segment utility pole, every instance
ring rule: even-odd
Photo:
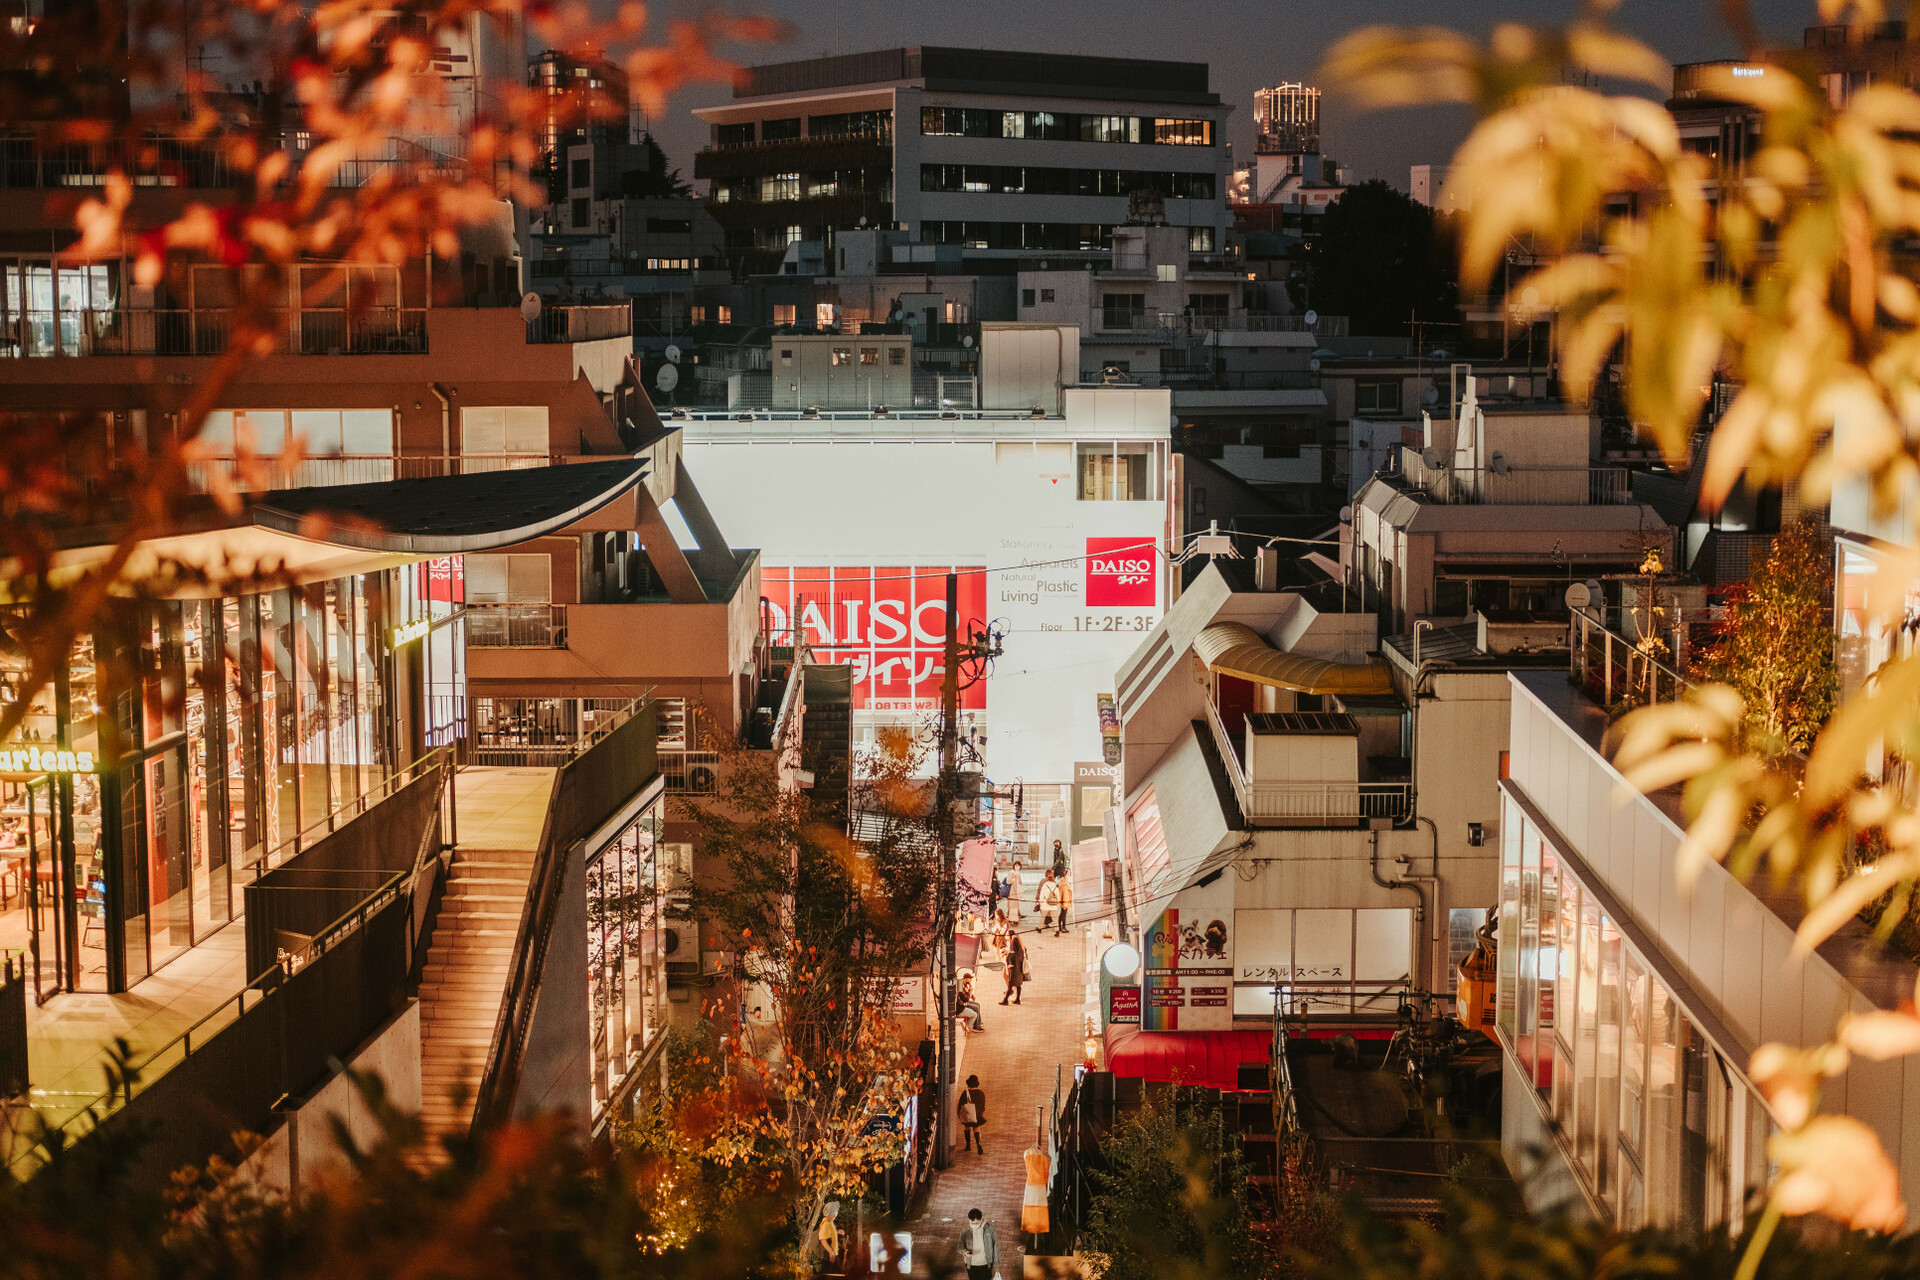
[[[939,776],[936,809],[941,854],[935,917],[941,936],[941,987],[938,1065],[938,1106],[936,1168],[945,1169],[951,1166],[954,1068],[953,1025],[957,994],[955,929],[957,925],[957,854],[954,838],[954,802],[958,788],[957,769],[957,706],[959,689],[958,574],[946,574],[946,613]]]

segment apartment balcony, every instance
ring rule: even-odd
[[[470,648],[507,648],[564,649],[568,647],[568,606],[542,603],[469,603],[465,612],[467,643]]]
[[[1417,450],[1402,449],[1401,483],[1425,501],[1451,505],[1522,505],[1567,506],[1631,505],[1635,500],[1631,491],[1629,469],[1617,467],[1552,467],[1474,468],[1428,467]]]
[[[216,356],[227,352],[234,314],[226,308],[169,309],[115,308],[111,309],[31,310],[0,314],[0,357],[97,356]],[[418,354],[428,351],[425,308],[372,308],[360,311],[304,308],[271,312],[270,328],[283,334],[288,352],[301,355]]]
[[[1401,781],[1361,781],[1352,718],[1323,713],[1247,716],[1242,734],[1229,732],[1211,698],[1207,704],[1209,725],[1247,825],[1265,828],[1360,828],[1376,820],[1398,824],[1412,819],[1412,784]],[[1312,779],[1299,776],[1316,772],[1345,775]],[[1321,739],[1338,739],[1330,754]],[[1336,757],[1347,756],[1344,768]]]

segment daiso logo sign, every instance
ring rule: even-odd
[[[1157,585],[1158,548],[1150,534],[1131,537],[1090,537],[1086,539],[1085,602],[1088,607],[1153,607],[1158,604]]]

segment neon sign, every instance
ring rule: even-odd
[[[397,648],[426,635],[431,627],[431,618],[423,618],[416,621],[394,628],[391,635],[390,647]]]
[[[92,773],[96,771],[94,753],[90,751],[44,750],[38,747],[22,748],[0,748],[0,770],[18,773]]]

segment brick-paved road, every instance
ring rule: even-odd
[[[979,1207],[995,1227],[1001,1250],[1001,1273],[1009,1280],[1022,1275],[1021,1252],[1027,1240],[1018,1230],[1024,1186],[1023,1152],[1037,1140],[1036,1104],[1050,1105],[1059,1069],[1063,1074],[1063,1088],[1071,1085],[1072,1065],[1080,1059],[1084,1037],[1084,928],[1075,925],[1063,937],[1024,931],[1035,978],[1026,985],[1021,1005],[996,1003],[1005,986],[997,971],[980,969],[987,1032],[969,1037],[962,1060],[959,1085],[970,1074],[977,1074],[987,1095],[987,1123],[983,1131],[985,1156],[962,1149],[956,1136],[953,1167],[938,1174],[922,1216],[910,1223],[916,1238],[915,1274],[928,1275],[964,1226],[969,1209]],[[1037,929],[1038,917],[1029,913],[1026,924]]]

